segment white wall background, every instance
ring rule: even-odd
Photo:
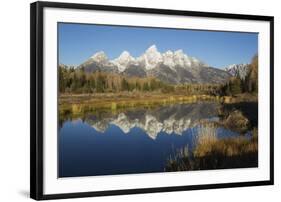
[[[1,1],[0,13],[0,96],[0,178],[0,201],[14,201],[18,202],[30,200],[29,197],[29,6],[30,0],[15,0],[9,1]],[[244,14],[269,15],[275,16],[275,128],[275,186],[269,186],[223,189],[195,191],[132,195],[128,196],[117,196],[93,198],[75,199],[69,199],[68,201],[94,201],[108,202],[113,201],[117,202],[138,201],[173,201],[177,200],[190,201],[225,201],[229,202],[246,201],[276,201],[281,195],[281,188],[280,184],[281,180],[280,172],[281,168],[281,160],[280,156],[281,152],[280,144],[281,140],[280,136],[281,126],[281,106],[276,104],[281,103],[281,94],[279,88],[281,81],[278,77],[281,77],[281,61],[279,56],[281,51],[281,17],[279,1],[275,0],[257,0],[253,1],[239,0],[214,0],[210,1],[206,0],[174,0],[170,1],[158,0],[135,0],[131,1],[125,0],[87,0],[79,1],[72,0],[72,2],[98,4],[127,6],[142,7],[161,8],[202,11],[235,13]]]

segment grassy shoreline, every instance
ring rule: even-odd
[[[159,95],[157,96],[131,97],[97,97],[85,98],[81,99],[81,97],[77,99],[69,101],[60,99],[59,104],[59,110],[60,114],[70,113],[74,115],[78,115],[87,112],[104,111],[108,111],[108,110],[112,111],[127,110],[137,108],[145,108],[147,109],[161,106],[165,106],[178,103],[182,104],[187,103],[195,103],[199,101],[219,101],[219,97],[201,96],[164,96]]]
[[[165,106],[171,104],[175,104],[194,103],[202,101],[208,101],[224,103],[252,102],[257,102],[257,97],[253,95],[246,94],[242,94],[235,96],[215,96],[202,94],[200,95],[190,95],[172,94],[150,93],[125,93],[120,93],[116,94],[112,93],[88,94],[60,94],[59,99],[59,110],[60,114],[68,113],[77,114],[87,111],[104,110],[109,110],[126,109],[138,107],[144,107],[148,108],[158,106]]]
[[[66,105],[94,105],[98,107],[105,108],[114,108],[119,106],[122,107],[127,105],[127,107],[133,106],[146,105],[160,104],[181,103],[179,102],[188,103],[193,103],[199,101],[215,101],[223,103],[251,102],[257,101],[257,96],[250,94],[241,94],[234,96],[218,96],[202,94],[196,95],[173,94],[151,93],[132,93],[127,92],[123,93],[107,93],[85,94],[59,94],[59,103],[60,107]]]

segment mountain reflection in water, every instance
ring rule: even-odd
[[[151,109],[137,109],[118,113],[114,112],[105,112],[98,114],[88,114],[83,117],[70,120],[64,120],[59,131],[59,177],[89,176],[155,172],[163,172],[169,156],[173,156],[178,149],[188,146],[188,149],[192,150],[196,144],[197,129],[204,126],[201,122],[208,121],[218,120],[218,115],[219,103],[204,103],[179,104]],[[237,136],[238,134],[218,126],[216,133],[218,138],[224,138]]]

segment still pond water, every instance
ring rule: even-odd
[[[178,104],[150,109],[145,109],[141,108],[122,112],[113,112],[89,113],[82,117],[63,120],[60,125],[59,134],[59,177],[91,176],[121,174],[160,172],[165,171],[165,166],[169,157],[175,155],[176,151],[185,147],[191,150],[196,146],[196,138],[198,134],[198,128],[203,127],[202,121],[215,121],[219,119],[218,116],[219,103],[194,103],[192,104]],[[216,129],[217,138],[222,138],[235,137],[240,134],[221,127],[216,128]]]

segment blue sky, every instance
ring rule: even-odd
[[[127,50],[132,56],[137,57],[141,55],[147,48],[154,44],[156,45],[159,52],[164,52],[168,50],[176,51],[174,50],[182,49],[187,55],[195,57],[212,66],[220,68],[231,64],[246,63],[250,62],[253,55],[258,52],[258,34],[254,33],[222,32],[172,29],[151,28],[135,27],[111,26],[93,25],[83,24],[59,23],[59,30],[58,34],[59,40],[59,63],[70,65],[79,65],[95,53],[103,50],[110,59],[118,57],[122,51]]]

